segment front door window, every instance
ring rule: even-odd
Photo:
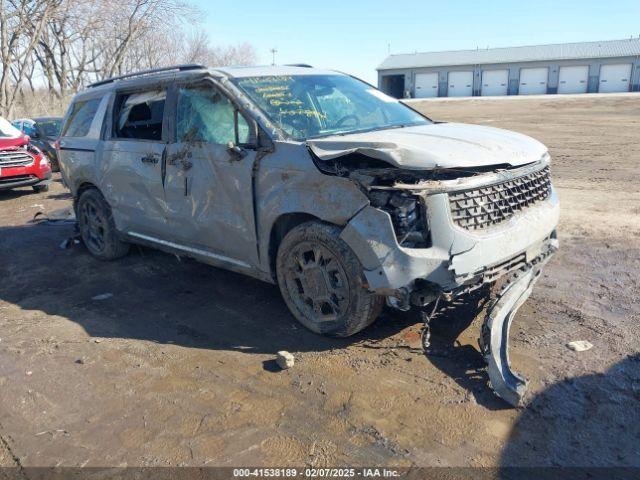
[[[186,143],[199,142],[226,145],[230,142],[238,144],[246,144],[249,140],[249,128],[245,119],[237,113],[232,103],[224,96],[212,88],[203,86],[197,87],[181,88],[179,92],[177,111],[177,141]],[[236,118],[238,127],[236,133]]]

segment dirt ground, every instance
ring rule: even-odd
[[[511,409],[490,392],[477,345],[478,324],[473,303],[449,307],[435,321],[433,338],[438,354],[426,358],[419,346],[419,326],[400,316],[387,313],[373,327],[347,340],[325,339],[302,329],[288,312],[275,286],[147,249],[135,249],[123,260],[106,264],[93,259],[81,245],[63,251],[58,245],[73,233],[70,224],[29,224],[36,211],[50,212],[70,205],[70,197],[58,179],[49,193],[37,194],[28,189],[0,193],[0,466],[166,466],[170,465],[337,466],[494,466],[499,465],[640,466],[640,115],[640,95],[584,97],[437,101],[414,104],[435,119],[476,123],[512,129],[534,136],[549,146],[553,159],[552,173],[561,198],[560,252],[550,262],[530,299],[521,310],[511,332],[511,363],[531,381],[525,409]],[[296,354],[296,366],[284,372],[274,367],[274,352],[285,349]],[[595,347],[578,354],[565,346],[571,340],[589,340]]]

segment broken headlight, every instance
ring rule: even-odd
[[[391,217],[394,229],[399,245],[410,248],[423,248],[430,247],[431,243],[426,213],[426,208],[420,198],[405,192],[397,191],[376,190],[369,193],[371,205],[388,213]]]

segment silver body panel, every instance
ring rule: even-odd
[[[538,252],[556,228],[560,210],[555,192],[545,201],[521,212],[499,226],[486,231],[470,232],[453,224],[448,199],[448,192],[485,184],[514,174],[507,172],[494,172],[448,181],[428,181],[403,187],[422,198],[426,207],[433,244],[427,248],[406,248],[399,246],[389,214],[372,206],[363,188],[353,179],[321,173],[310,154],[310,149],[319,157],[337,158],[355,150],[403,168],[427,170],[438,167],[467,167],[475,165],[526,165],[537,160],[548,162],[546,148],[538,142],[523,135],[496,129],[472,126],[437,124],[411,129],[343,136],[306,143],[288,140],[278,133],[238,90],[224,78],[225,70],[192,73],[194,81],[209,78],[230,96],[234,96],[246,116],[253,119],[269,137],[270,148],[248,150],[244,159],[233,159],[223,146],[99,139],[100,131],[104,135],[103,121],[108,125],[114,95],[120,83],[144,86],[149,80],[141,79],[101,86],[78,95],[75,100],[101,95],[100,116],[92,124],[90,138],[62,138],[60,156],[63,178],[75,197],[87,184],[97,187],[111,205],[118,230],[131,241],[150,244],[162,249],[192,256],[205,262],[245,273],[267,281],[274,281],[273,254],[270,244],[274,227],[284,215],[300,214],[343,227],[341,238],[348,244],[360,260],[370,289],[383,295],[396,295],[401,288],[410,288],[416,279],[425,279],[447,290],[466,284],[485,268],[505,261],[524,252]],[[163,183],[159,163],[142,163],[142,156],[166,155],[175,155],[188,150],[193,167],[186,171],[168,163]],[[309,74],[308,69],[287,68],[288,74]],[[161,79],[169,83],[175,75]]]

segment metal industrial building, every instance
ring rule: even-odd
[[[429,97],[515,95],[569,93],[619,92],[640,91],[640,37],[625,40],[603,41],[500,48],[389,55],[378,68],[378,85],[383,91],[397,98],[404,97],[425,98]]]

